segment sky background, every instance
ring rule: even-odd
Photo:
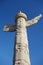
[[[14,46],[15,36],[15,32],[3,32],[3,29],[4,25],[9,24],[14,24],[15,23],[14,19],[16,14],[21,10],[23,12],[28,16],[28,20],[31,19],[32,19],[41,13],[43,15],[43,0],[0,0],[0,65],[12,65],[13,61],[13,56]],[[27,29],[28,30],[27,33],[29,34],[27,34],[29,42],[30,57],[31,65],[43,65],[43,16],[42,17],[37,24],[36,24],[32,26]]]

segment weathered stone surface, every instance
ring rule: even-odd
[[[30,65],[30,58],[27,56],[29,55],[28,50],[28,44],[27,35],[26,26],[26,22],[24,18],[21,17],[17,19],[17,24],[16,22],[17,27],[16,32],[16,40],[14,41],[16,41],[15,45],[16,43],[15,51],[16,49],[15,58],[15,62],[14,60],[15,64],[13,65]]]

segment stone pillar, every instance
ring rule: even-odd
[[[26,20],[27,18],[25,14],[20,12],[16,17],[16,24],[17,28],[16,29],[16,33],[15,46],[15,50],[13,62],[13,65],[30,65],[30,63],[29,53],[28,44],[27,36],[26,25]]]
[[[29,51],[28,45],[27,34],[26,28],[32,25],[37,23],[38,21],[42,16],[42,14],[41,14],[33,19],[31,20],[27,20],[27,16],[23,13],[21,12],[17,14],[15,18],[15,20],[16,24],[12,25],[5,25],[4,27],[4,31],[7,32],[14,32],[15,30],[16,34],[15,44],[14,42],[15,45],[14,50],[13,65],[30,65]]]

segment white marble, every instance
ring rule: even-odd
[[[4,27],[4,31],[9,32],[14,32],[15,31],[16,32],[16,36],[14,44],[15,44],[14,51],[13,64],[14,65],[30,65],[30,58],[29,53],[28,42],[29,44],[27,37],[27,32],[26,28],[38,22],[38,20],[43,16],[41,14],[33,19],[31,20],[27,20],[27,18],[26,14],[25,14],[21,12],[17,14],[15,18],[15,23],[17,24],[13,25],[8,25]]]

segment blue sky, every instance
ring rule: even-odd
[[[3,32],[3,29],[4,25],[9,24],[14,24],[15,23],[14,19],[16,14],[21,10],[23,12],[28,16],[28,20],[33,18],[40,14],[41,13],[43,15],[43,0],[0,0],[0,65],[12,65],[13,57],[14,46],[15,36],[15,32]],[[27,34],[28,32],[27,36],[28,34],[29,45],[30,53],[30,57],[31,65],[43,65],[43,16],[42,17],[37,24],[34,25],[29,28],[28,29]]]

